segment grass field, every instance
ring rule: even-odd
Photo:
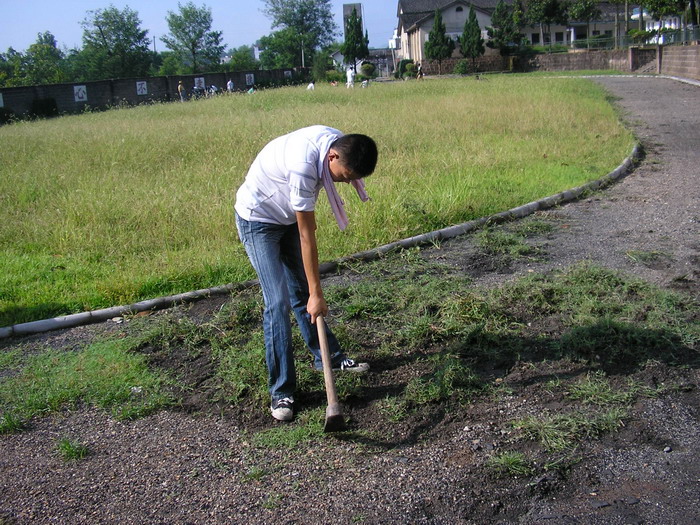
[[[601,88],[587,80],[494,75],[481,83],[469,78],[376,84],[366,91],[318,86],[314,93],[295,87],[186,103],[163,104],[4,126],[0,133],[0,326],[221,284],[253,277],[235,231],[232,209],[236,191],[256,153],[272,138],[296,128],[318,123],[373,136],[380,147],[380,161],[376,173],[366,182],[372,202],[364,204],[343,187],[351,223],[347,231],[340,234],[323,196],[319,201],[320,259],[327,260],[415,234],[497,212],[598,178],[615,168],[632,149],[633,137],[622,125]]]

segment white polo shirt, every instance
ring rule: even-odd
[[[298,130],[274,139],[263,148],[252,164],[241,187],[237,190],[235,208],[238,215],[245,220],[287,225],[296,223],[296,211],[313,211],[322,185],[321,172],[327,168],[327,154],[332,143],[344,134],[338,130],[318,124]]]

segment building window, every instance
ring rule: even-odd
[[[540,43],[540,37],[539,33],[532,33],[531,36],[531,41],[533,45],[536,45]]]
[[[563,43],[564,41],[564,33],[562,32],[555,32],[555,41],[558,43]]]
[[[456,12],[461,12],[463,11],[463,7],[461,6],[457,6],[456,8]]]

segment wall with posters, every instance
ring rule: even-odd
[[[182,81],[189,98],[206,93],[214,85],[218,91],[226,90],[227,83],[231,80],[235,91],[246,91],[251,87],[260,87],[306,81],[309,69],[283,69],[281,70],[266,70],[157,77],[104,80],[102,81],[5,88],[0,88],[0,107],[4,113],[16,116],[36,115],[43,116],[78,113],[91,109],[103,109],[124,105],[135,105],[157,101],[179,100],[178,83]]]

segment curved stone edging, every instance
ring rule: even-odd
[[[622,178],[641,156],[642,150],[638,142],[627,158],[612,172],[601,178],[583,185],[497,214],[386,244],[370,250],[343,257],[320,265],[321,275],[335,272],[342,265],[354,262],[363,262],[375,260],[392,251],[430,244],[465,234],[482,226],[522,218],[537,211],[551,208],[577,199],[586,193],[600,189]],[[257,279],[239,283],[235,283],[147,300],[131,304],[13,325],[8,327],[0,327],[0,339],[15,336],[28,335],[100,322],[116,317],[152,310],[164,309],[177,305],[245,289],[257,284]]]

